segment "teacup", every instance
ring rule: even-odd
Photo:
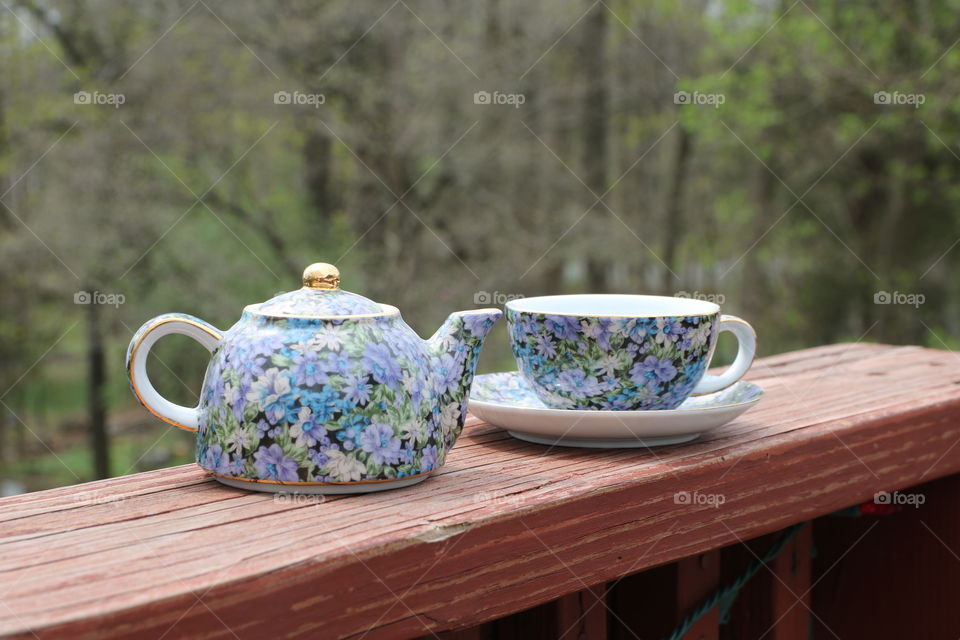
[[[547,296],[517,299],[506,303],[506,316],[512,349],[520,372],[546,406],[561,409],[631,410],[673,410],[690,396],[716,392],[737,382],[751,366],[755,354],[756,338],[753,328],[741,318],[721,314],[718,304],[699,299],[638,295],[590,294]],[[705,376],[721,331],[730,331],[738,338],[739,348],[735,362],[720,376]]]

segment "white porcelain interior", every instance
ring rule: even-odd
[[[719,312],[719,306],[711,302],[689,298],[623,294],[577,294],[573,295],[557,295],[515,299],[506,304],[507,308],[513,311],[559,315],[644,317],[663,316],[685,316],[713,314]]]

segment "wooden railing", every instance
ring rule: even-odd
[[[501,430],[472,419],[440,474],[419,486],[377,494],[327,499],[248,493],[219,486],[194,464],[0,500],[0,636],[23,638],[334,638],[473,637],[655,638],[665,633],[716,588],[730,580],[784,528],[873,498],[876,492],[900,490],[960,472],[960,359],[953,353],[911,347],[841,344],[759,359],[748,377],[766,388],[765,400],[737,420],[689,444],[652,450],[589,450],[550,448],[514,440]],[[879,517],[821,519],[806,527],[746,588],[729,612],[734,621],[721,627],[717,608],[699,620],[688,638],[806,638],[811,623],[825,638],[948,637],[917,631],[930,628],[960,633],[956,602],[960,585],[958,494],[952,479],[915,490],[926,499],[885,520]],[[862,593],[903,591],[907,575],[912,610],[862,610]],[[904,527],[911,523],[914,548],[898,546],[888,524]],[[677,501],[680,491],[723,496],[722,501]],[[857,549],[884,553],[883,540],[891,555],[864,560]],[[909,619],[909,635],[882,635],[900,630],[896,618]],[[898,577],[899,585],[882,585],[883,575]],[[858,633],[865,628],[879,628],[881,636]],[[811,544],[821,552],[811,565]]]

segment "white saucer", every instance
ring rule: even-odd
[[[596,448],[620,448],[661,446],[689,442],[704,432],[729,422],[757,403],[764,391],[755,383],[740,381],[719,392],[689,398],[677,409],[641,411],[577,410],[548,408],[532,391],[517,371],[479,375],[475,377],[469,400],[469,410],[480,419],[505,429],[516,438],[545,445]]]

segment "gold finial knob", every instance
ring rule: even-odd
[[[338,270],[334,265],[326,263],[314,263],[307,267],[303,273],[303,286],[312,289],[329,290],[338,289],[340,284],[340,275]]]

